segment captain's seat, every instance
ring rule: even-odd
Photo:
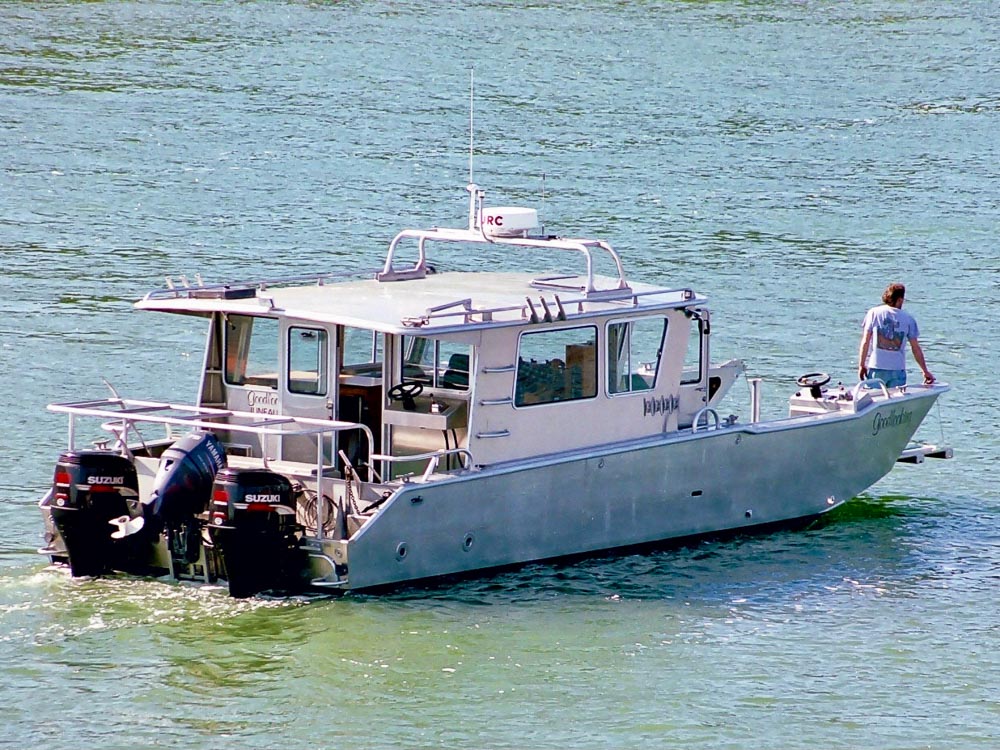
[[[452,353],[449,359],[448,366],[442,377],[441,384],[442,388],[447,388],[459,390],[467,390],[469,386],[469,355],[460,353]]]

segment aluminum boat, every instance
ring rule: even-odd
[[[364,272],[219,284],[174,283],[145,295],[136,308],[203,318],[207,336],[198,392],[190,405],[111,397],[48,406],[69,417],[68,446],[57,461],[52,486],[40,503],[48,542],[40,552],[82,577],[120,572],[206,582],[223,581],[238,598],[265,592],[366,590],[556,558],[592,554],[680,539],[809,522],[843,504],[887,474],[898,461],[951,456],[948,447],[911,444],[911,438],[947,384],[887,388],[879,380],[832,386],[824,373],[808,373],[790,388],[787,416],[761,421],[759,379],[751,379],[748,417],[720,416],[718,405],[745,369],[743,361],[710,362],[711,320],[705,297],[691,289],[632,282],[617,252],[605,241],[544,233],[532,208],[486,206],[482,189],[470,183],[466,228],[405,229],[391,241],[383,266]],[[438,272],[434,264],[454,253],[486,259],[500,250],[532,267],[559,255],[579,263],[573,273]]]

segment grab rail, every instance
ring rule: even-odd
[[[265,291],[270,287],[277,287],[306,282],[313,282],[318,286],[322,286],[329,282],[357,278],[371,278],[376,269],[366,269],[351,271],[317,273],[239,281],[205,283],[197,273],[193,285],[187,277],[182,275],[177,280],[169,276],[165,278],[166,286],[149,292],[143,298],[143,302],[182,298],[206,298],[237,299],[254,297],[258,290]]]
[[[859,394],[862,388],[872,390],[876,386],[880,387],[886,399],[892,398],[891,397],[883,380],[877,378],[867,378],[856,384],[852,390],[852,400],[856,402]]]
[[[421,477],[422,481],[427,481],[436,470],[441,459],[453,455],[460,455],[463,459],[463,469],[469,469],[473,464],[472,452],[465,448],[454,448],[415,454],[401,455],[397,456],[386,454],[374,454],[370,456],[372,461],[384,461],[388,463],[411,461],[419,461],[428,459],[428,465]]]
[[[167,425],[180,425],[212,432],[220,431],[282,437],[315,435],[317,452],[316,463],[317,494],[322,498],[325,473],[324,440],[329,435],[331,456],[335,454],[335,436],[341,431],[360,430],[367,439],[369,455],[374,451],[374,439],[371,430],[364,424],[303,417],[276,416],[270,419],[256,413],[172,403],[113,398],[98,400],[49,404],[48,410],[67,414],[69,423],[68,434],[69,451],[75,450],[75,419],[81,416],[122,422],[122,441],[130,427],[139,435],[135,422],[142,422]],[[318,503],[317,538],[323,538],[323,503]],[[247,424],[208,421],[222,418],[257,420]],[[369,466],[369,482],[375,481],[374,466]],[[269,467],[266,451],[262,450],[263,465]],[[180,412],[178,416],[155,414],[159,412]]]
[[[636,292],[629,288],[621,289],[600,290],[564,299],[555,296],[551,303],[557,309],[562,308],[566,316],[574,315],[566,309],[575,305],[578,313],[582,313],[584,303],[598,301],[636,306],[641,298],[654,296],[667,297],[662,304],[671,307],[683,307],[698,299],[693,289],[685,287],[674,289],[659,289]],[[419,328],[427,325],[433,320],[461,317],[463,325],[475,322],[472,316],[479,316],[481,322],[491,322],[496,314],[516,312],[524,320],[532,320],[532,306],[530,300],[522,305],[510,305],[490,307],[474,307],[467,304],[468,300],[463,299],[426,309],[422,315],[403,318],[401,322],[406,327]],[[536,288],[566,288],[564,287],[545,287],[533,283]],[[495,369],[491,372],[506,372],[506,369]],[[542,300],[543,306],[546,302],[543,296]]]
[[[370,453],[374,448],[374,439],[371,430],[365,424],[303,417],[276,416],[272,419],[261,419],[262,415],[250,412],[159,402],[114,398],[100,400],[49,404],[48,410],[67,414],[69,422],[68,439],[69,450],[75,450],[75,421],[77,417],[93,417],[109,421],[101,426],[106,429],[113,423],[121,423],[124,435],[130,427],[142,441],[135,423],[146,423],[181,426],[209,431],[222,431],[282,437],[308,435],[326,436],[349,430],[360,430],[367,439]],[[249,424],[209,421],[223,418],[258,420]],[[322,440],[318,444],[318,475],[322,475],[323,465]],[[157,411],[181,413],[175,416],[153,413]],[[265,467],[268,459],[264,456]],[[288,425],[295,425],[291,430]]]
[[[702,415],[706,415],[706,421],[705,428],[708,429],[707,415],[710,415],[714,417],[714,425],[711,429],[718,429],[720,425],[720,419],[716,410],[713,408],[706,406],[699,410],[695,415],[692,426],[692,433],[698,432],[699,425]]]
[[[427,254],[426,245],[428,241],[447,242],[459,242],[483,245],[505,245],[527,248],[574,251],[584,255],[586,266],[586,281],[581,291],[590,296],[611,291],[625,291],[630,290],[620,256],[606,241],[587,239],[577,239],[552,236],[532,236],[508,237],[487,235],[480,226],[478,230],[442,228],[424,229],[406,229],[398,233],[389,244],[383,268],[376,276],[377,281],[394,281],[425,277],[427,271]],[[614,288],[601,290],[597,288],[592,251],[596,249],[607,253],[617,270],[618,278]],[[398,269],[393,265],[397,248],[404,238],[417,239],[417,258],[411,267]]]

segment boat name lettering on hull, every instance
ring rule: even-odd
[[[893,408],[887,416],[880,413],[876,413],[873,420],[872,431],[872,436],[877,436],[882,429],[889,428],[908,424],[912,421],[913,412],[908,410]]]
[[[247,391],[248,410],[252,413],[274,415],[278,414],[278,397],[276,393],[257,391]]]
[[[667,396],[643,398],[643,416],[654,416],[660,414],[669,414],[679,409],[679,396],[675,395],[669,395]]]

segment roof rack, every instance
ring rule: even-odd
[[[584,304],[595,301],[634,307],[638,306],[640,298],[653,296],[664,297],[659,306],[672,308],[685,307],[700,300],[692,288],[660,289],[638,292],[629,289],[621,290],[606,290],[563,300],[559,295],[554,295],[551,301],[540,295],[537,307],[530,297],[525,299],[525,304],[474,308],[468,298],[427,308],[422,316],[402,318],[401,322],[405,327],[420,328],[430,324],[432,320],[442,320],[461,317],[464,324],[492,322],[496,314],[507,312],[518,312],[521,319],[537,322],[553,322],[584,313]],[[556,287],[533,283],[538,289],[567,288],[579,290],[579,287]],[[567,305],[576,305],[576,312],[566,312]]]
[[[586,273],[583,283],[571,286],[550,283],[550,288],[562,288],[580,292],[592,299],[610,294],[628,293],[632,290],[626,279],[622,261],[616,251],[606,241],[587,239],[563,238],[555,235],[512,237],[489,236],[481,231],[435,228],[427,230],[409,229],[399,232],[389,245],[383,269],[375,275],[376,281],[387,282],[424,278],[429,271],[426,246],[427,241],[500,245],[528,248],[579,252],[584,255],[586,262]],[[615,265],[618,277],[613,287],[598,288],[595,280],[593,250],[603,251],[609,255]],[[418,257],[411,267],[400,268],[394,266],[395,253],[401,241],[408,238],[417,239]]]
[[[553,284],[551,288],[563,288],[581,292],[589,298],[630,291],[620,256],[606,241],[582,238],[567,238],[556,235],[533,235],[519,228],[512,234],[488,233],[483,224],[485,192],[472,182],[466,188],[469,193],[469,225],[467,229],[441,228],[402,230],[390,241],[383,269],[374,276],[380,283],[426,277],[428,270],[426,245],[428,241],[443,242],[456,242],[578,252],[584,255],[586,263],[586,276],[583,284],[570,287]],[[613,287],[602,289],[597,288],[595,281],[593,251],[602,251],[610,257],[616,268],[618,278]],[[396,268],[393,263],[396,251],[401,241],[408,238],[417,239],[418,258],[412,266],[404,268]],[[530,213],[534,218],[534,212],[526,209],[498,209]]]
[[[321,273],[253,280],[204,284],[200,274],[196,274],[194,285],[183,275],[176,278],[167,276],[165,287],[151,291],[144,296],[144,301],[168,299],[247,299],[256,296],[257,292],[273,287],[311,282],[320,287],[329,282],[353,278],[370,278],[375,272],[374,268],[365,270]]]

